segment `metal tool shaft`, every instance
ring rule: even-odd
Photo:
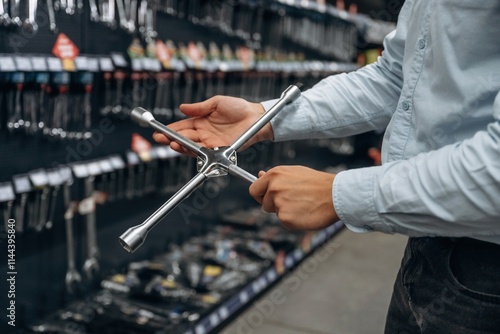
[[[265,113],[247,130],[237,139],[230,145],[230,148],[236,151],[239,149],[247,142],[260,130],[272,119],[288,104],[292,102],[299,97],[301,93],[299,87],[291,85],[282,94],[280,98],[275,105],[271,108]]]
[[[251,184],[252,183],[257,180],[257,177],[256,177],[252,174],[241,168],[236,165],[230,165],[228,169],[229,174],[230,174],[239,178],[242,180],[247,182]]]
[[[204,173],[199,173],[178,191],[164,204],[140,225],[130,228],[120,236],[119,240],[121,244],[127,251],[132,253],[140,247],[144,241],[149,231],[155,226],[193,192],[203,184],[208,178]]]
[[[212,149],[201,147],[191,140],[170,129],[161,123],[156,121],[152,113],[140,107],[134,108],[131,114],[132,119],[144,127],[149,127],[167,136],[170,140],[175,141],[190,151],[198,156],[198,174],[196,175],[145,221],[141,224],[128,229],[119,238],[121,245],[129,252],[133,252],[139,248],[143,243],[149,231],[194,191],[202,185],[208,178],[221,176],[230,174],[239,178],[249,183],[253,183],[258,178],[236,165],[236,151],[240,148],[249,140],[286,106],[300,96],[300,89],[296,86],[290,86],[284,91],[276,104],[263,115],[229,147],[221,148],[216,147]]]
[[[163,124],[155,120],[151,112],[148,111],[140,107],[136,107],[138,108],[134,108],[131,114],[132,119],[139,123],[142,127],[149,127],[165,135],[171,140],[175,141],[193,153],[198,155],[202,155],[201,147],[193,141],[185,137],[170,129]]]

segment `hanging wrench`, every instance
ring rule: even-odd
[[[55,14],[53,0],[46,0],[47,2],[47,7],[49,22],[49,28],[52,33],[57,33],[57,27],[55,18]]]
[[[131,0],[130,9],[130,14],[128,22],[128,27],[129,33],[133,34],[135,32],[136,28],[137,12],[138,4],[138,0]]]
[[[19,10],[20,0],[11,0],[10,5],[11,14],[12,22],[15,25],[20,27],[22,24],[23,23],[19,15]]]
[[[65,10],[65,12],[69,15],[73,15],[75,12],[76,7],[75,0],[67,0],[67,6]]]
[[[33,33],[37,31],[38,30],[38,26],[36,22],[36,17],[38,2],[38,0],[29,0],[28,7],[28,17],[25,21],[24,23],[24,27],[28,32]]]
[[[60,1],[59,9],[66,11],[68,7],[68,0],[60,0],[59,3]]]
[[[7,26],[11,24],[11,19],[7,10],[8,0],[0,0],[0,25],[2,25]]]
[[[40,204],[38,214],[39,212],[38,223],[35,228],[37,232],[40,232],[46,226],[48,210],[49,198],[50,189],[47,185],[42,191],[40,197]]]
[[[90,12],[90,20],[93,22],[98,22],[100,21],[100,17],[97,5],[96,0],[89,0]]]
[[[76,6],[79,13],[81,13],[83,11],[84,7],[84,5],[83,0],[77,0],[77,4]]]
[[[121,28],[126,31],[130,30],[129,29],[128,21],[127,21],[125,9],[124,5],[123,0],[116,0],[117,9],[118,9],[119,22],[120,28]]]
[[[108,26],[112,28],[113,30],[116,26],[115,13],[115,0],[108,0],[108,6],[109,4],[108,11],[108,16],[107,20]]]
[[[75,208],[75,204],[70,200],[70,187],[71,183],[66,182],[63,188],[64,196],[64,200],[66,211],[64,215],[65,222],[66,228],[67,252],[67,270],[66,274],[65,279],[66,288],[69,293],[73,293],[75,285],[81,283],[82,279],[79,273],[76,268],[75,259],[75,250],[73,230],[73,220]]]
[[[97,244],[96,225],[95,200],[93,199],[94,185],[95,176],[90,176],[85,179],[85,183],[86,201],[88,201],[88,210],[90,211],[86,216],[87,250],[87,257],[85,261],[83,266],[83,270],[89,280],[92,280],[99,271],[99,264],[98,262],[99,252]]]

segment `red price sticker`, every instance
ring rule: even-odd
[[[62,60],[63,69],[67,71],[75,71],[76,69],[74,62],[75,58],[79,55],[79,49],[67,35],[60,33],[57,38],[52,51],[54,55]]]

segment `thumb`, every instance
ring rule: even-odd
[[[217,109],[218,101],[219,103],[219,99],[217,96],[208,99],[204,101],[196,103],[185,104],[181,104],[179,108],[180,108],[181,112],[190,117],[199,117],[206,116]]]
[[[259,170],[258,176],[259,178],[265,175],[266,173],[266,172],[261,170],[260,172]]]

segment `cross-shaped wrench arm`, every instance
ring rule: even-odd
[[[235,151],[239,149],[247,142],[284,108],[287,104],[291,103],[301,95],[300,87],[303,86],[300,84],[289,86],[281,95],[280,99],[267,111],[247,130],[237,139],[229,147]]]
[[[120,236],[119,240],[122,246],[129,252],[133,252],[142,245],[149,231],[153,228],[167,215],[174,209],[185,199],[205,182],[209,178],[203,173],[201,172],[197,174],[179,190],[165,203],[147,219],[141,224],[130,228]]]
[[[300,96],[300,89],[296,86],[289,86],[282,94],[280,98],[274,106],[266,112],[247,130],[228,147],[208,149],[200,146],[191,140],[170,129],[161,123],[155,120],[151,112],[139,107],[134,109],[131,114],[132,119],[139,123],[142,127],[149,127],[165,135],[170,139],[177,142],[190,151],[198,156],[198,173],[183,187],[145,221],[141,224],[134,227],[130,228],[120,236],[119,240],[122,246],[129,252],[133,252],[141,246],[150,230],[159,223],[159,221],[172,211],[176,206],[198,188],[210,177],[216,177],[225,175],[228,173],[252,184],[257,178],[243,169],[237,166],[236,161],[236,151],[240,148],[268,123],[286,105],[292,102]]]
[[[193,153],[199,156],[204,155],[202,151],[200,146],[188,138],[187,138],[172,130],[156,120],[152,114],[152,113],[141,107],[136,107],[138,108],[134,108],[131,114],[131,118],[138,123],[141,127],[149,127],[163,134],[173,141],[175,141]]]

